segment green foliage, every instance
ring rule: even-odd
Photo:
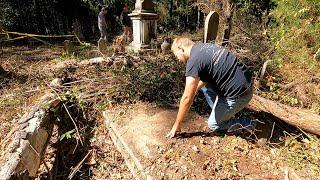
[[[114,103],[134,103],[138,101],[142,101],[151,102],[161,105],[174,105],[178,102],[182,92],[184,84],[184,77],[180,70],[180,65],[176,59],[172,56],[166,58],[152,59],[154,60],[140,65],[136,68],[129,68],[125,67],[113,70],[113,76],[121,78],[121,85],[112,87],[113,88],[108,89],[108,98],[98,105],[102,108],[109,106]]]
[[[70,0],[66,1],[62,0],[26,0],[22,1],[18,0],[4,0],[0,2],[0,28],[4,28],[10,31],[15,31],[32,33],[43,34],[71,34],[76,29],[80,29],[85,38],[89,38],[95,35],[99,35],[99,31],[97,25],[97,16],[102,6],[106,6],[108,10],[107,18],[107,22],[110,33],[112,33],[121,29],[117,16],[120,15],[124,3],[128,3],[133,8],[133,1],[128,0],[124,1],[116,0],[108,0],[104,2],[106,4],[100,3],[96,0],[90,0],[86,1],[80,0]]]
[[[304,170],[308,169],[308,170],[307,174],[312,177],[314,177],[318,174],[320,173],[319,169],[320,167],[319,162],[320,162],[319,139],[314,136],[310,135],[307,135],[309,136],[303,139],[300,143],[297,139],[288,137],[285,141],[285,142],[284,146],[280,148],[280,154],[285,157],[285,161],[292,167],[297,170]]]
[[[162,32],[175,31],[179,32],[192,31],[196,31],[198,16],[197,7],[192,5],[195,3],[193,1],[185,0],[180,0],[176,1],[170,0],[161,0],[156,4],[155,9],[156,11],[159,16],[159,20],[158,22],[160,29],[159,29],[162,34]],[[203,19],[203,14],[201,13],[202,17]]]
[[[271,0],[236,0],[234,1],[238,9],[239,10],[244,12],[248,12],[253,15],[260,15],[261,17],[261,13],[266,10],[272,9],[274,6],[275,5],[273,1]]]
[[[313,60],[313,56],[320,47],[320,19],[318,18],[320,14],[320,1],[316,0],[300,0],[296,1],[284,0],[277,0],[277,7],[271,12],[271,16],[274,20],[274,22],[270,24],[270,36],[277,54],[274,59],[282,63],[296,63],[296,66],[304,67],[316,71],[320,68],[319,63],[315,63]]]
[[[74,128],[73,130],[68,131],[61,135],[60,137],[60,141],[62,141],[64,138],[69,139],[74,138],[76,136],[76,132]]]

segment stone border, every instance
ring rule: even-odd
[[[121,153],[124,158],[125,162],[131,173],[134,177],[136,180],[145,179],[153,179],[152,177],[145,172],[145,168],[143,166],[126,143],[125,142],[112,122],[112,120],[109,115],[107,111],[103,111],[103,116],[105,120],[105,124],[109,131],[109,134],[118,151]]]
[[[28,177],[35,177],[39,168],[40,164],[42,163],[44,154],[52,133],[54,121],[54,114],[51,110],[56,108],[60,106],[60,101],[56,95],[52,93],[43,96],[40,103],[32,108],[30,112],[25,113],[23,117],[18,121],[18,125],[8,134],[6,141],[9,141],[11,135],[14,135],[8,148],[3,148],[5,152],[3,159],[5,160],[3,164],[0,165],[0,179],[16,179]]]

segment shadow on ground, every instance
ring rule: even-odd
[[[251,117],[249,118],[258,123],[254,130],[250,130],[245,128],[244,127],[242,133],[216,133],[212,131],[202,131],[180,132],[177,133],[177,138],[191,138],[196,136],[207,137],[212,137],[217,136],[221,137],[228,136],[232,135],[240,137],[249,141],[253,143],[260,143],[267,144],[272,146],[276,145],[280,146],[284,144],[285,136],[295,136],[300,137],[303,132],[298,128],[287,123],[275,116],[269,113],[263,112],[258,112],[246,109],[237,114],[237,116],[246,117]]]

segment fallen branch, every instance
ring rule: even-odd
[[[32,37],[30,36],[35,37],[50,37],[54,38],[67,37],[73,37],[76,35],[43,35],[31,34],[27,33],[13,32],[4,31],[1,33],[0,34],[6,35],[9,34],[13,34],[18,35]]]
[[[80,168],[83,163],[87,158],[90,154],[91,152],[90,150],[83,159],[75,166],[70,174],[69,173],[68,179],[71,180],[73,178],[77,171],[79,171]]]
[[[5,35],[7,35],[8,39],[4,41],[12,41],[26,38],[28,37],[36,40],[48,45],[52,45],[51,44],[39,38],[55,38],[72,37],[76,37],[79,43],[82,44],[83,44],[80,40],[76,35],[41,35],[25,33],[16,32],[2,31],[0,34]],[[18,37],[10,39],[10,38],[9,34],[16,35],[21,36],[19,37]]]

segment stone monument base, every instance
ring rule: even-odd
[[[150,49],[150,45],[146,44],[131,42],[127,48],[128,51],[138,52],[141,51],[148,49]]]

